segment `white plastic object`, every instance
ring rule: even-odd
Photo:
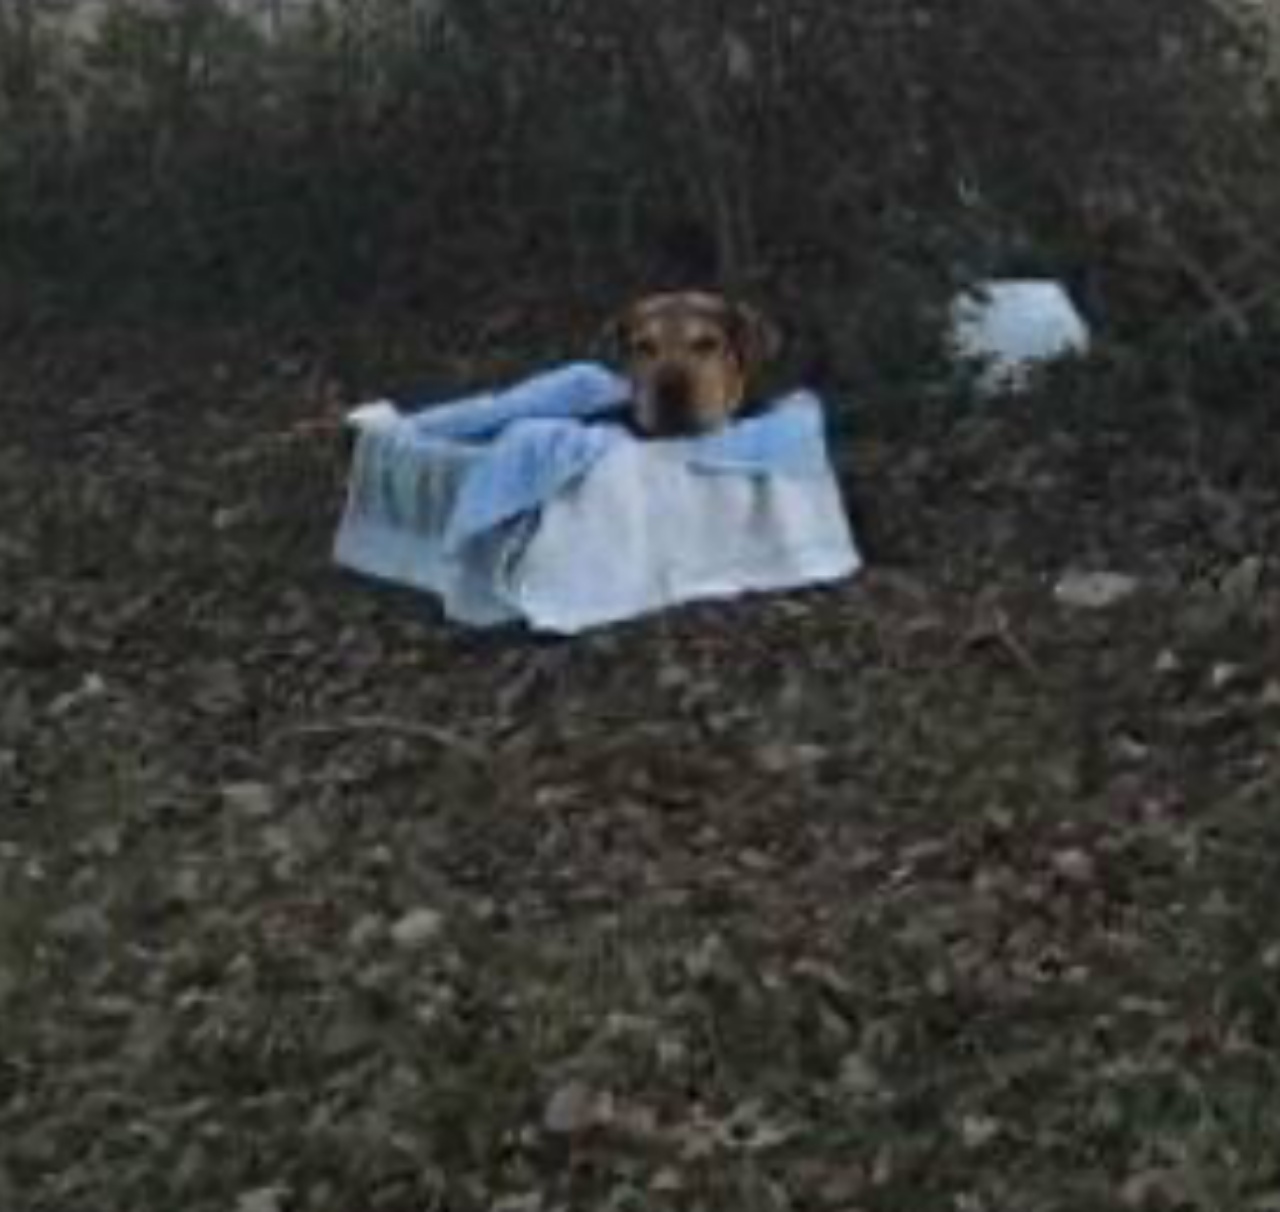
[[[951,342],[956,357],[981,364],[977,385],[985,392],[1024,389],[1035,367],[1059,357],[1087,352],[1091,341],[1088,327],[1063,286],[1054,280],[1001,280],[984,282],[956,297],[951,308]]]

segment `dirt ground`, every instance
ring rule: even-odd
[[[359,384],[316,377],[322,338],[285,342],[237,332],[170,338],[108,331],[11,345],[0,362],[0,1205],[21,1212],[543,1212],[553,1209],[878,1212],[1280,1208],[1280,579],[1280,444],[1273,405],[1209,415],[1167,393],[1129,394],[1111,371],[1084,372],[1027,400],[961,414],[852,412],[837,449],[873,564],[846,587],[685,610],[566,643],[465,632],[441,623],[429,603],[343,578],[327,560],[344,468],[333,447],[263,441],[329,395],[459,366],[384,349],[367,354]],[[1063,604],[1053,589],[1071,571],[1125,573],[1136,591],[1104,609]]]

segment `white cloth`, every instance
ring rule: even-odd
[[[692,466],[672,442],[631,442],[612,450],[586,478],[546,506],[521,560],[511,566],[506,591],[535,629],[569,634],[697,600],[730,598],[748,592],[787,590],[849,577],[861,566],[834,476],[795,477],[724,472],[711,474]]]
[[[535,394],[524,386],[504,395],[503,426],[486,436],[459,440],[442,436],[429,411],[407,416],[382,403],[349,414],[357,436],[346,507],[334,544],[334,560],[351,571],[436,594],[449,618],[479,627],[522,620],[535,629],[568,635],[701,599],[732,597],[746,592],[791,589],[854,575],[862,563],[826,453],[819,402],[804,392],[779,402],[776,421],[749,420],[709,438],[643,441],[620,432],[584,462],[580,475],[553,478],[554,491],[529,510],[478,534],[461,546],[450,541],[464,485],[493,472],[493,452],[504,431],[532,417],[547,418],[549,394],[583,387],[582,368],[541,377]],[[472,408],[493,413],[495,396],[447,405],[450,425],[466,420]],[[506,408],[510,400],[527,401],[529,410]]]

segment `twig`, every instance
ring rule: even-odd
[[[292,741],[365,733],[377,733],[430,742],[441,748],[458,754],[477,764],[489,764],[492,756],[484,747],[441,726],[411,722],[387,716],[354,716],[333,720],[296,725],[280,730],[268,739],[268,747]]]
[[[975,623],[954,645],[949,663],[955,664],[962,652],[993,641],[1004,649],[1018,667],[1033,681],[1038,683],[1043,680],[1043,673],[1041,668],[1014,632],[1006,612],[999,608],[992,608],[989,617]]]
[[[1041,668],[1013,630],[1007,612],[997,608],[994,612],[995,636],[1026,674],[1034,681],[1040,681],[1042,677]]]

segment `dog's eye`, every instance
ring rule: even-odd
[[[717,337],[710,335],[705,335],[694,339],[691,343],[691,348],[694,354],[700,357],[709,357],[714,356],[722,350],[722,343]]]
[[[631,347],[631,352],[633,357],[640,360],[651,360],[657,357],[658,349],[655,341],[648,339],[634,341]]]

